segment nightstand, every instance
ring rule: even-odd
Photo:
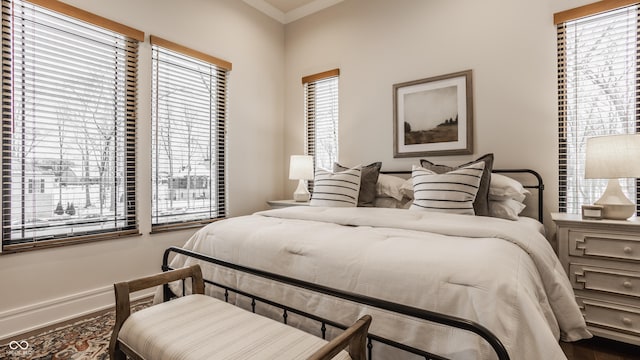
[[[270,200],[266,202],[268,203],[268,205],[273,209],[283,208],[293,206],[309,206],[309,201],[304,202],[300,202],[293,200]]]
[[[628,221],[608,220],[583,220],[580,215],[553,213],[552,218],[557,227],[559,257],[573,287],[577,301],[590,331],[595,335],[633,344],[640,345],[640,219],[634,218]]]

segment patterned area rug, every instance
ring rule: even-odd
[[[78,360],[107,360],[109,342],[115,320],[115,311],[112,310],[98,316],[78,321],[68,325],[41,333],[21,340],[0,344],[0,359],[21,360],[65,360],[69,359]],[[153,300],[149,299],[132,305],[132,312],[149,306]]]

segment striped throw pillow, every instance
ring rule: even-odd
[[[311,206],[343,207],[356,207],[360,188],[361,170],[361,166],[335,173],[322,169],[317,169],[315,176],[312,197],[310,203]]]
[[[412,210],[435,211],[462,214],[466,214],[475,215],[473,203],[479,188],[483,170],[485,165],[484,162],[479,162],[442,174],[438,174],[430,170],[414,165],[412,171],[412,180],[414,188],[414,201],[410,209]]]

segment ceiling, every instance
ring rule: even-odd
[[[345,0],[243,0],[243,1],[269,16],[284,24],[297,20],[303,17],[314,13],[344,1]]]

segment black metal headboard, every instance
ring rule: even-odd
[[[494,173],[509,174],[530,174],[536,180],[532,183],[523,183],[523,187],[529,189],[534,189],[537,196],[537,217],[539,222],[543,224],[543,197],[544,185],[543,180],[540,174],[534,170],[528,169],[493,169],[492,172]],[[411,171],[381,171],[381,173],[388,174],[394,174],[411,175]]]

